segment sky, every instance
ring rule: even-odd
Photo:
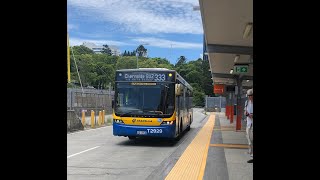
[[[91,42],[100,45],[104,44],[117,46],[123,54],[124,50],[133,51],[141,44],[148,50],[148,57],[159,57],[168,59],[170,63],[175,64],[180,56],[185,56],[188,61],[195,60],[202,58],[203,48],[203,29],[200,11],[194,11],[192,6],[199,6],[198,0],[87,0],[67,0],[67,12],[69,40],[71,46],[80,45],[84,42]]]

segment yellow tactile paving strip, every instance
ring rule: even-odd
[[[194,179],[202,180],[204,174],[210,140],[214,125],[215,121],[215,113],[211,113],[209,118],[205,125],[202,128],[197,135],[186,149],[168,175],[167,174],[166,180],[196,180]]]

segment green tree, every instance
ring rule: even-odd
[[[74,46],[74,57],[71,56],[71,79],[74,84],[73,86],[80,86],[77,70],[74,62],[74,58],[76,59],[78,69],[83,86],[93,86],[96,88],[107,88],[110,82],[114,86],[115,71],[118,69],[134,69],[137,67],[136,62],[135,52],[125,51],[128,56],[111,56],[107,54],[96,54],[91,50],[83,46]],[[171,64],[167,59],[157,57],[153,58],[139,57],[139,67],[146,68],[160,68],[175,69],[185,80],[189,82],[194,89],[193,100],[194,105],[199,106],[204,106],[204,95],[213,95],[211,75],[209,69],[209,61],[205,61],[200,58],[196,60],[191,60],[187,62],[184,56],[181,55],[176,65]]]
[[[178,59],[178,61],[175,66],[175,67],[179,67],[181,65],[186,63],[186,59],[185,56],[180,56]]]
[[[71,54],[70,58],[74,55],[90,54],[94,54],[94,51],[86,47],[86,46],[81,45],[79,46],[71,46],[70,49],[70,56]]]
[[[92,58],[92,55],[90,54],[81,54],[83,55],[78,55],[76,58],[79,73],[82,83],[83,86],[88,86],[94,84],[95,79],[96,81],[95,63]],[[77,72],[75,72],[76,77],[73,78],[80,84],[79,79]]]
[[[119,69],[135,69],[137,67],[136,62],[136,58],[131,56],[124,56],[117,60],[116,67],[117,71]]]
[[[123,56],[127,56],[127,51],[125,49],[125,53],[124,51]]]
[[[169,61],[170,60],[168,60],[165,58],[155,57],[157,58],[150,58],[150,60],[156,60],[158,64],[164,64],[171,65]]]
[[[204,97],[205,99],[205,95],[202,90],[202,89],[199,85],[198,83],[190,83],[190,84],[193,88],[193,105],[196,106],[202,106],[202,108],[205,104],[204,99],[205,101]]]
[[[211,78],[212,77],[210,69],[209,60],[203,60],[201,59],[202,62],[201,67],[202,71],[202,75],[201,76],[203,77],[202,82],[201,80],[203,90],[205,94],[210,96],[214,96],[213,89],[213,87],[212,82],[213,82]]]
[[[191,83],[197,83],[201,82],[203,77],[201,76],[201,72],[194,70],[190,70],[192,71],[187,71],[187,73],[185,77],[186,80]]]
[[[110,56],[112,55],[111,50],[107,44],[105,44],[104,46],[103,44],[103,48],[101,52],[101,53],[106,54]]]
[[[137,52],[139,57],[145,57],[147,54],[147,50],[143,45],[139,45],[136,50],[136,52]]]
[[[94,87],[99,88],[105,89],[108,87],[109,83],[114,83],[115,71],[114,66],[111,64],[106,64],[102,62],[97,62],[95,72],[97,72],[97,78],[94,80],[96,80],[93,85]]]
[[[196,90],[193,92],[193,105],[195,106],[199,106],[204,107],[205,103],[205,94],[203,92]]]

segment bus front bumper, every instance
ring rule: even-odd
[[[116,136],[142,136],[153,137],[157,137],[174,138],[175,136],[175,124],[171,125],[151,126],[139,126],[127,125],[123,124],[113,123],[113,135]]]

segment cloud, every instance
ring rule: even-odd
[[[75,38],[71,38],[69,39],[70,45],[71,46],[75,46],[84,44],[82,43],[85,42],[89,42],[93,43],[97,45],[104,45],[104,44],[120,46],[125,45],[131,45],[133,44],[118,41],[106,40],[99,40],[87,39]]]
[[[193,11],[193,6],[199,4],[197,0],[92,0],[88,1],[78,0],[68,0],[68,11],[74,10],[81,17],[77,17],[77,20],[86,19],[90,18],[95,21],[117,24],[122,26],[121,30],[136,33],[181,33],[202,34],[203,32],[201,17],[199,11]]]
[[[146,38],[143,37],[139,38],[135,38],[131,40],[141,43],[139,44],[147,44],[148,46],[152,46],[164,48],[172,48],[189,49],[199,49],[203,48],[203,44],[201,43],[197,43],[181,42],[168,40],[164,39],[154,38]]]
[[[73,24],[68,24],[67,26],[68,30],[77,29],[78,29],[78,26]]]
[[[97,45],[104,45],[104,44],[120,46],[137,46],[137,44],[141,44],[149,46],[164,48],[183,49],[199,49],[203,48],[203,44],[201,43],[195,43],[185,42],[173,41],[165,39],[156,38],[150,37],[142,37],[138,38],[133,38],[131,39],[132,43],[128,42],[115,41],[111,40],[101,40],[77,38],[69,38],[70,46],[82,45],[84,41],[85,42],[89,42],[93,43]]]

